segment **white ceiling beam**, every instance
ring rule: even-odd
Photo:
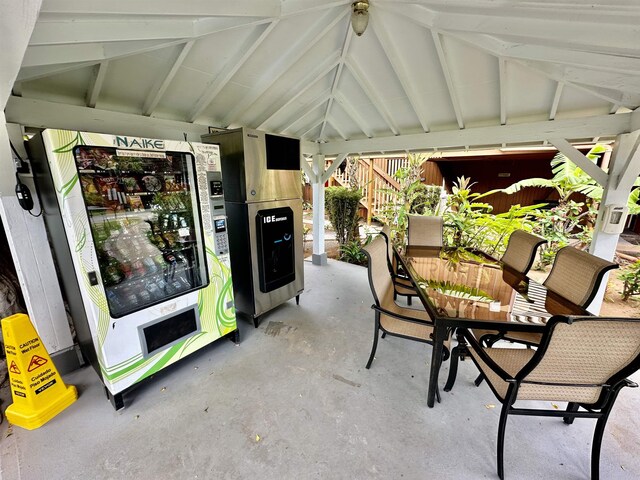
[[[184,41],[214,34],[233,29],[248,27],[271,22],[272,19],[256,18],[215,18],[171,20],[154,17],[153,19],[116,21],[101,18],[97,20],[75,19],[60,19],[56,16],[54,20],[45,21],[41,19],[37,24],[30,42],[31,47],[40,46],[112,43],[157,40],[165,41],[169,40]]]
[[[345,134],[344,133],[338,125],[337,122],[334,118],[330,117],[327,120],[327,122],[338,134],[343,140],[348,140],[349,136]]]
[[[305,157],[304,156],[301,160],[301,168],[310,180],[310,183],[318,183],[318,178],[316,174],[313,170],[311,166]]]
[[[498,58],[499,80],[500,111],[500,125],[506,125],[507,121],[507,66],[505,58]]]
[[[143,115],[149,116],[152,115],[167,89],[171,83],[189,53],[195,42],[194,40],[184,43],[181,50],[173,62],[170,69],[164,77],[159,79],[148,94],[143,105]]]
[[[340,154],[334,159],[332,163],[322,175],[320,180],[322,184],[323,183],[327,182],[329,179],[337,169],[347,156],[349,152],[345,152]]]
[[[336,92],[333,97],[337,103],[341,106],[344,111],[353,121],[368,138],[373,137],[373,133],[367,126],[365,121],[348,99],[340,92]]]
[[[316,123],[308,129],[301,134],[296,136],[303,138],[304,138],[323,123],[323,119],[322,119]]]
[[[600,185],[604,187],[607,183],[608,174],[563,138],[548,138],[549,142],[555,146],[558,150],[568,158],[577,166],[590,176]]]
[[[152,40],[109,43],[95,43],[60,45],[29,46],[26,53],[22,64],[22,68],[40,66],[64,64],[79,62],[91,62],[96,63],[114,58],[147,52],[174,45],[175,42]]]
[[[302,95],[306,92],[333,70],[339,62],[340,54],[337,50],[331,55],[330,55],[323,60],[301,80],[295,83],[298,89],[295,93],[289,91],[282,97],[278,101],[274,102],[267,114],[268,116],[255,128],[261,130],[275,117],[298,99]]]
[[[441,68],[448,90],[451,103],[453,107],[458,125],[460,129],[465,128],[462,113],[462,111],[456,90],[451,75],[447,59],[447,56],[442,44],[440,33],[436,30],[431,30],[431,34],[436,50]]]
[[[588,5],[588,8],[582,8],[579,12],[579,16],[582,20],[593,16],[596,21],[609,22],[613,21],[633,24],[635,18],[640,17],[640,10],[634,0],[626,0],[615,2],[604,2],[594,3],[588,0],[583,0],[563,2],[552,0],[497,2],[493,0],[377,0],[376,4],[380,3],[421,5],[430,9],[447,12],[462,12],[480,15],[494,15],[498,14],[506,16],[532,17],[541,19],[552,18],[561,18],[569,20],[576,20],[576,9],[583,5]]]
[[[626,92],[640,95],[640,75],[623,74],[594,71],[589,71],[572,67],[567,67],[540,62],[526,61],[519,61],[519,63],[544,72],[550,76],[558,77],[568,82],[580,83],[613,90]]]
[[[640,58],[637,58],[578,51],[575,50],[537,45],[517,44],[506,42],[500,52],[502,56],[527,60],[548,62],[561,64],[584,68],[592,70],[598,70],[615,73],[623,73],[640,74]]]
[[[503,10],[506,5],[500,2],[500,14],[496,16],[496,11],[487,10],[486,14],[476,13],[445,12],[432,10],[420,5],[404,5],[400,8],[382,3],[381,8],[389,8],[421,25],[447,32],[464,32],[518,38],[517,43],[523,43],[561,47],[567,47],[573,50],[631,56],[635,56],[638,39],[637,24],[605,23],[596,17],[588,21],[576,21],[575,16],[569,21],[555,17],[549,14],[549,18],[536,18],[535,16],[522,14],[508,15]],[[598,31],[598,35],[594,35],[594,31]]]
[[[237,50],[235,56],[230,57],[222,69],[220,74],[208,85],[203,93],[192,108],[188,116],[188,121],[194,122],[213,101],[215,98],[237,72],[241,68],[279,23],[278,18],[260,32],[259,30],[247,38],[245,42]]]
[[[617,182],[617,188],[625,191],[630,191],[634,184],[640,174],[640,131],[630,132],[629,138],[632,140],[630,149],[625,164],[618,177]]]
[[[572,81],[568,78],[565,71],[565,67],[539,62],[533,62],[517,60],[518,63],[547,77],[558,82],[563,82],[567,85],[584,91],[592,95],[612,103],[616,103],[631,108],[636,108],[640,103],[640,95],[633,96],[629,95],[624,95],[618,91],[609,89],[605,86],[600,86],[591,84],[583,78],[581,82]]]
[[[12,96],[7,103],[5,114],[8,122],[33,127],[88,131],[99,133],[104,133],[176,140],[184,140],[183,132],[187,134],[190,141],[200,141],[200,136],[209,133],[209,125],[190,123],[145,116],[51,102]]]
[[[95,67],[91,77],[86,97],[86,105],[91,108],[95,108],[98,99],[107,73],[109,62],[105,60]]]
[[[355,58],[351,58],[347,59],[346,64],[349,70],[358,84],[362,89],[388,126],[389,130],[395,135],[401,134],[395,123],[389,110],[386,106],[381,97],[366,76],[362,71]]]
[[[556,115],[559,104],[564,86],[564,82],[560,81],[557,84],[549,115],[549,120],[554,120]]]
[[[622,54],[632,54],[636,51],[638,39],[637,27],[626,25],[600,23],[596,21],[586,22],[560,20],[553,18],[540,18],[493,15],[477,15],[461,13],[436,13],[433,23],[436,28],[443,30],[472,32],[493,35],[524,38],[529,43],[566,45],[580,51],[607,52]],[[415,10],[422,10],[421,6],[416,8],[409,6],[412,17]],[[595,30],[598,34],[594,35]]]
[[[376,35],[390,64],[404,91],[406,96],[418,119],[424,132],[429,132],[428,122],[424,114],[424,109],[413,84],[410,80],[411,76],[408,70],[400,58],[400,54],[394,45],[388,31],[373,14],[370,20],[370,27]]]
[[[132,41],[180,39],[194,36],[194,22],[190,20],[160,20],[148,21],[132,20],[115,22],[102,20],[81,20],[71,18],[63,20],[47,21],[41,21],[37,23],[30,41],[30,46],[105,42],[116,41]]]
[[[341,55],[332,84],[331,91],[331,97],[329,101],[325,112],[324,119],[320,132],[319,137],[322,138],[327,122],[328,117],[333,103],[335,92],[337,91],[337,87],[339,83],[344,66],[345,61],[353,35],[353,29],[348,27],[346,31],[345,39],[344,39],[341,51]]]
[[[347,151],[354,152],[370,152],[408,150],[421,150],[433,148],[455,148],[467,145],[471,146],[507,143],[518,143],[542,141],[549,138],[564,138],[568,139],[620,134],[630,132],[631,120],[635,118],[634,123],[640,129],[640,116],[634,118],[632,113],[607,115],[546,121],[473,128],[472,129],[440,131],[431,133],[394,136],[357,140],[327,142],[320,145],[321,154],[330,155]]]
[[[93,61],[91,62],[82,62],[70,64],[56,65],[51,65],[39,67],[30,67],[21,69],[16,80],[22,82],[26,82],[54,75],[91,66],[97,63]]]
[[[189,38],[165,41],[129,42],[123,47],[119,42],[102,43],[104,53],[99,55],[97,59],[69,64],[44,66],[40,67],[23,67],[19,74],[19,79],[23,81],[33,80],[93,65],[104,59],[112,60],[162,49],[177,45],[184,44]],[[235,19],[226,19],[225,25],[218,28],[205,30],[190,39],[195,40],[224,31],[237,28],[252,27],[269,23],[269,19],[238,23]],[[51,48],[67,56],[61,57],[58,61],[66,61],[73,62],[72,52],[78,52],[70,45],[53,45],[46,47],[28,47],[27,53],[32,48]],[[135,44],[136,48],[132,50],[127,48]],[[81,50],[81,44],[76,47]],[[52,59],[58,58],[53,55]],[[71,47],[69,51],[64,50]]]
[[[190,0],[186,2],[177,2],[173,0],[134,1],[126,0],[93,0],[89,3],[85,0],[44,0],[41,13],[53,13],[105,15],[119,14],[126,15],[137,15],[198,16],[257,16],[270,17],[279,16],[281,11],[281,2],[277,0],[262,0],[258,1],[252,0]]]
[[[287,132],[295,125],[315,111],[326,102],[328,101],[330,97],[329,91],[328,89],[317,99],[311,103],[303,107],[293,116],[289,123],[278,129],[277,131],[283,132]]]
[[[302,58],[331,30],[350,13],[346,9],[337,15],[332,10],[328,12],[301,36],[292,43],[287,51],[280,52],[275,61],[266,69],[255,83],[250,91],[244,97],[222,120],[222,125],[227,126],[232,122],[241,119],[246,112],[276,81]]]

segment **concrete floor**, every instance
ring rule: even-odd
[[[373,315],[365,268],[332,261],[324,268],[305,262],[306,288],[298,308],[292,300],[265,317],[258,330],[242,321],[240,347],[223,339],[158,375],[125,398],[127,409],[114,412],[93,369],[85,368],[64,377],[79,388],[80,400],[40,429],[31,432],[15,427],[7,438],[7,421],[0,428],[0,475],[2,479],[280,479],[426,479],[495,478],[495,439],[500,408],[485,383],[478,389],[471,384],[477,373],[471,361],[461,363],[457,385],[433,410],[426,407],[427,375],[431,351],[430,346],[389,337],[379,342],[377,357],[369,371],[364,368],[372,342]],[[594,421],[580,418],[570,427],[558,419],[512,417],[507,425],[506,476],[512,479],[562,478],[589,479],[590,448]],[[622,392],[608,424],[602,451],[601,479],[640,479],[640,391],[630,388]],[[448,372],[448,361],[441,375],[441,383]]]

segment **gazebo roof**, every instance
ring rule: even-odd
[[[132,114],[184,123],[222,127],[246,126],[321,143],[319,150],[327,153],[401,150],[447,147],[471,147],[543,142],[550,134],[576,141],[630,131],[632,114],[612,121],[613,113],[629,112],[640,105],[640,4],[633,0],[602,2],[536,0],[532,1],[458,0],[370,0],[370,25],[360,38],[350,28],[351,1],[269,0],[183,1],[44,0],[7,108],[7,120],[25,123],[24,111],[35,104],[42,113],[51,102],[104,111]]]

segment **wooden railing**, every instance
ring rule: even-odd
[[[367,159],[359,158],[356,168],[351,169],[347,166],[341,166],[333,173],[332,180],[339,185],[348,186],[352,184],[350,176],[355,176],[355,184],[364,192],[360,203],[367,211],[367,217],[368,221],[385,205],[395,201],[395,196],[388,191],[400,191],[400,185],[392,176],[398,169],[407,166],[408,158],[381,158]],[[329,166],[333,161],[328,160],[325,167]]]

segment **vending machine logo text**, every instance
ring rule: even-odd
[[[115,136],[115,146],[118,147],[135,148],[146,149],[150,149],[165,150],[165,144],[163,140],[156,139],[152,139],[136,137],[129,137]]]

